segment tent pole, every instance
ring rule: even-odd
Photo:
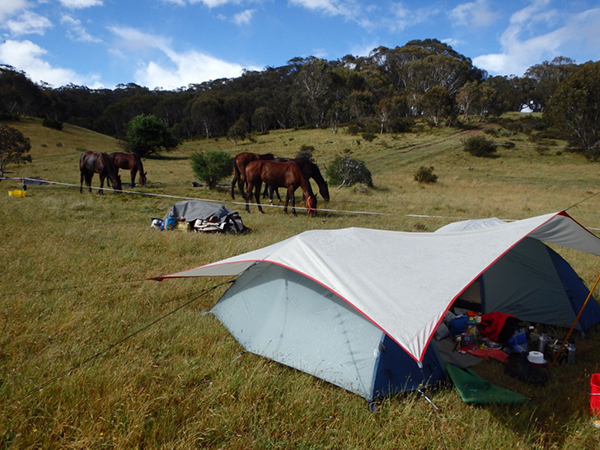
[[[558,352],[556,354],[551,364],[548,369],[548,371],[551,371],[554,365],[561,353],[566,343],[584,310],[596,287],[600,281],[600,274],[599,274],[594,284],[581,308],[572,325],[569,331],[563,341]]]

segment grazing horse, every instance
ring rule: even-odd
[[[318,186],[320,194],[327,203],[330,199],[328,184],[324,179],[317,165],[309,160],[308,158],[298,158],[294,159],[288,158],[275,158],[274,161],[279,162],[289,162],[287,161],[295,162],[300,168],[307,181],[311,178],[314,179]],[[282,201],[276,188],[266,185],[265,188],[264,197],[269,197],[271,204],[273,197],[274,189],[280,201]]]
[[[94,173],[98,173],[100,178],[100,189],[98,194],[103,194],[104,179],[107,178],[107,185],[112,186],[116,194],[121,191],[121,180],[117,173],[117,170],[110,157],[105,153],[100,153],[88,151],[82,154],[79,162],[80,176],[80,193],[82,193],[82,189],[84,178],[90,193],[92,192],[91,183]]]
[[[146,176],[141,159],[138,155],[131,153],[114,152],[114,153],[108,154],[116,167],[117,173],[118,175],[119,169],[129,170],[131,175],[131,188],[135,187],[135,175],[139,172],[139,185],[145,188],[147,179]]]
[[[234,193],[236,181],[243,197],[246,186],[245,168],[249,162],[260,160],[273,160],[275,156],[271,153],[263,154],[259,154],[248,152],[244,152],[235,156],[233,160],[233,164],[234,176],[231,185],[231,195],[232,199],[235,199]]]
[[[275,187],[285,187],[287,191],[284,210],[287,214],[287,209],[290,199],[292,203],[292,213],[296,216],[294,194],[298,187],[302,189],[308,214],[312,217],[316,216],[317,212],[317,200],[312,191],[310,184],[304,176],[296,163],[292,162],[279,162],[264,160],[258,160],[249,163],[246,167],[245,176],[248,187],[245,195],[246,205],[246,211],[250,212],[248,203],[254,188],[256,202],[261,213],[264,213],[260,203],[260,198],[262,183]]]

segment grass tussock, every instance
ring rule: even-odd
[[[118,149],[115,140],[64,124],[62,131],[42,127],[39,121],[27,119],[11,123],[31,139],[33,164],[8,168],[12,176],[40,177],[71,185],[29,186],[26,198],[9,197],[5,192],[18,187],[17,181],[1,181],[0,214],[2,284],[0,311],[0,448],[143,448],[162,449],[333,448],[426,449],[482,448],[491,449],[598,449],[600,438],[587,413],[590,374],[599,371],[600,334],[595,330],[584,338],[577,336],[577,364],[556,366],[547,386],[534,388],[507,377],[498,365],[487,361],[476,366],[477,373],[494,383],[531,396],[536,407],[491,405],[483,407],[467,407],[449,385],[425,392],[441,412],[416,393],[378,400],[374,412],[361,398],[308,375],[251,354],[238,355],[243,350],[209,311],[227,287],[222,279],[181,279],[158,282],[145,279],[194,267],[277,242],[305,230],[356,226],[405,231],[432,231],[452,221],[485,217],[518,219],[560,210],[578,204],[568,212],[584,225],[598,230],[600,219],[596,165],[572,153],[547,152],[542,156],[526,138],[511,130],[511,147],[498,146],[497,158],[475,158],[463,151],[462,141],[478,130],[443,130],[387,136],[357,144],[355,136],[323,130],[282,130],[233,145],[224,139],[187,142],[169,157],[144,160],[149,186],[134,191],[157,196],[128,194],[114,195],[110,189],[102,196],[78,193],[80,148],[108,152]],[[336,157],[347,155],[365,162],[373,177],[373,186],[330,187],[331,200],[327,205],[320,198],[318,218],[286,215],[278,208],[264,205],[266,213],[245,213],[241,195],[231,202],[228,187],[196,188],[188,157],[194,152],[206,150],[270,152],[280,156],[293,156],[304,146],[310,146],[322,172]],[[243,236],[159,232],[150,228],[151,216],[163,216],[177,199],[161,195],[217,200],[239,211],[251,232]],[[598,259],[573,251],[558,249],[590,286],[598,273]],[[417,183],[413,176],[420,167],[436,167],[437,183]]]

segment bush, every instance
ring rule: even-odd
[[[195,152],[190,156],[191,166],[196,178],[208,185],[209,189],[216,187],[220,180],[232,174],[232,164],[230,155],[228,153],[218,150],[213,150],[201,153]]]
[[[477,135],[466,139],[464,142],[464,150],[474,156],[479,157],[491,157],[497,150],[497,146],[493,141],[486,138],[482,135]]]
[[[414,173],[414,180],[423,183],[437,183],[438,176],[433,173],[434,167],[432,166],[428,167],[422,166]]]
[[[314,162],[313,153],[315,149],[314,146],[310,145],[303,144],[300,149],[300,150],[295,156],[296,159],[307,159],[312,162]]]
[[[349,124],[347,128],[347,134],[354,136],[358,135],[358,134],[360,131],[360,127],[356,124]]]
[[[63,123],[59,121],[53,119],[45,118],[42,123],[42,126],[45,127],[57,130],[59,130],[59,131],[63,129]]]
[[[371,142],[377,137],[374,133],[370,132],[366,132],[362,134],[362,137],[365,141],[370,142]]]
[[[342,157],[337,157],[328,167],[326,173],[331,183],[341,186],[349,186],[358,183],[363,183],[369,187],[373,187],[372,177],[370,172],[363,161],[357,160],[349,156]]]

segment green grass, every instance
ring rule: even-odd
[[[66,125],[62,132],[41,127],[41,120],[26,119],[10,123],[31,139],[33,164],[8,167],[11,176],[41,177],[74,186],[30,186],[25,198],[8,197],[5,192],[20,187],[16,181],[2,181],[0,241],[2,276],[0,305],[0,448],[221,448],[480,449],[596,449],[600,443],[600,432],[592,426],[588,412],[590,374],[600,371],[598,330],[577,341],[577,365],[556,366],[546,387],[533,387],[507,377],[495,362],[480,363],[474,370],[494,383],[531,396],[536,406],[466,406],[450,386],[428,392],[439,413],[416,393],[380,400],[375,415],[362,398],[301,372],[248,353],[236,359],[242,348],[208,311],[226,288],[222,279],[141,280],[194,267],[271,244],[308,229],[356,226],[406,231],[433,230],[454,220],[495,216],[504,219],[518,219],[559,210],[583,202],[568,212],[585,226],[600,229],[597,166],[572,153],[551,151],[541,156],[525,135],[499,137],[516,143],[512,149],[498,148],[498,158],[477,159],[462,151],[461,140],[478,130],[437,130],[393,136],[379,136],[371,143],[341,132],[334,135],[328,130],[282,130],[234,145],[225,139],[190,141],[165,158],[145,159],[149,185],[135,190],[152,196],[79,193],[78,160],[82,149],[111,152],[118,148],[114,139]],[[192,152],[219,149],[235,154],[242,151],[271,152],[281,156],[294,156],[303,144],[314,146],[316,159],[321,169],[347,149],[371,170],[375,187],[330,188],[332,200],[327,205],[320,201],[318,218],[286,215],[279,209],[265,207],[264,216],[252,205],[250,214],[245,213],[240,195],[231,203],[227,186],[213,191],[192,187],[193,175],[188,158]],[[150,216],[163,216],[179,196],[212,199],[238,210],[252,232],[243,236],[159,232],[150,228]],[[578,252],[557,249],[568,259],[590,287],[599,272],[598,259]],[[439,182],[425,185],[415,182],[412,175],[420,166],[434,166]],[[144,327],[190,301],[189,305],[148,328]],[[563,142],[549,148],[564,149]],[[139,330],[119,345],[111,346]],[[341,211],[378,213],[369,215]]]

